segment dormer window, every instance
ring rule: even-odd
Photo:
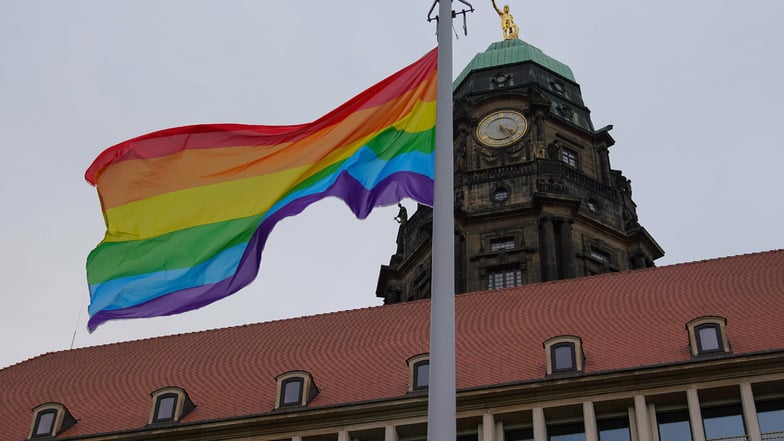
[[[409,392],[427,389],[429,385],[429,354],[426,353],[417,355],[408,359],[407,362],[409,369]]]
[[[688,331],[689,335],[691,351],[693,357],[716,354],[729,353],[729,344],[726,333],[726,318],[715,316],[704,316],[693,320],[687,323],[686,327]]]
[[[76,421],[64,405],[57,403],[44,403],[33,409],[33,416],[31,430],[28,438],[34,438],[53,437],[58,435],[75,424]]]
[[[57,410],[50,409],[38,413],[35,420],[32,437],[52,436],[54,433],[54,424],[57,413]]]
[[[290,371],[276,377],[277,385],[277,393],[276,408],[292,407],[297,406],[305,406],[317,395],[319,391],[310,373],[305,371]]]
[[[153,422],[173,421],[175,417],[175,410],[177,402],[177,394],[167,394],[158,398],[156,402],[156,407],[153,418]]]
[[[304,384],[304,379],[300,377],[294,377],[296,378],[291,378],[284,381],[281,386],[281,400],[280,405],[282,406],[301,405],[302,401],[302,392]]]
[[[159,389],[151,393],[153,401],[150,415],[149,424],[178,422],[191,411],[196,408],[183,388],[171,386]]]
[[[552,337],[543,343],[547,360],[546,367],[547,371],[547,375],[551,375],[564,373],[579,372],[583,370],[583,356],[581,342],[579,337],[569,335]]]
[[[553,372],[566,371],[570,371],[576,369],[576,362],[575,347],[574,343],[568,342],[556,344],[551,347],[551,355]]]

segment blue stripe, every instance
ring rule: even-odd
[[[287,194],[272,206],[264,215],[262,221],[293,201],[309,195],[324,192],[334,184],[341,172],[346,171],[366,188],[371,189],[384,179],[393,174],[401,171],[417,173],[433,179],[434,175],[434,155],[416,151],[403,154],[395,157],[389,161],[379,158],[369,147],[364,146],[344,161],[334,173],[307,188]]]
[[[179,290],[218,282],[234,275],[248,243],[244,243],[225,250],[206,261],[189,268],[161,271],[115,279],[89,286],[91,297],[91,302],[88,310],[91,316],[102,310],[114,310],[134,306]]]

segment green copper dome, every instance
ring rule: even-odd
[[[530,61],[535,63],[573,82],[576,82],[572,71],[568,66],[549,56],[539,49],[519,39],[513,39],[492,43],[484,52],[476,54],[469,64],[462,71],[453,84],[453,89],[456,89],[471,72],[488,68]]]

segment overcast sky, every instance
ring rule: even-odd
[[[300,2],[278,1],[58,1],[0,0],[0,125],[3,171],[0,175],[1,202],[0,368],[51,351],[106,343],[379,305],[375,292],[379,266],[387,263],[395,249],[396,207],[377,209],[366,221],[356,221],[341,201],[326,200],[279,224],[268,241],[257,280],[238,294],[197,311],[170,317],[109,322],[90,335],[86,330],[88,295],[84,270],[86,254],[103,238],[104,226],[95,189],[85,182],[82,173],[100,151],[123,140],[158,129],[200,123],[294,124],[312,121],[384,77],[410,63],[435,46],[435,23],[426,23],[430,0]],[[784,248],[782,193],[784,74],[784,1],[664,0],[544,1],[507,0],[524,39],[572,68],[596,127],[614,124],[611,164],[632,180],[640,221],[666,251],[658,266]],[[471,58],[502,37],[498,19],[489,0],[472,0],[477,12],[468,16],[468,37],[462,34],[462,20],[455,23],[460,38],[454,41],[454,75],[458,74]]]

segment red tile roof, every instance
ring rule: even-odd
[[[321,315],[51,353],[0,370],[0,441],[26,438],[35,405],[50,401],[64,403],[79,422],[63,435],[72,436],[142,428],[147,422],[151,404],[150,392],[165,386],[183,386],[197,407],[183,420],[189,422],[267,413],[273,409],[277,375],[289,370],[310,371],[320,391],[309,407],[402,397],[407,393],[407,358],[428,351],[429,301],[418,301]],[[784,349],[784,249],[734,257],[461,295],[456,298],[457,383],[459,389],[542,379],[545,373],[544,341],[552,336],[569,334],[582,337],[586,373],[690,361],[686,322],[700,316],[715,315],[727,318],[727,329],[733,355]]]

